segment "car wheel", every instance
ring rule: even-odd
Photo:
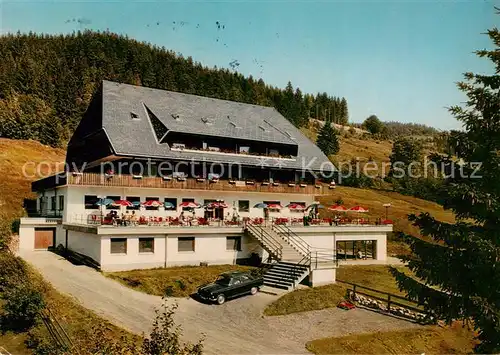
[[[224,295],[223,294],[219,294],[221,295],[218,295],[216,300],[217,304],[222,305],[225,301],[226,299]]]
[[[258,287],[252,287],[250,291],[251,295],[255,295],[258,291]]]

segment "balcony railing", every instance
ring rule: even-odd
[[[248,181],[226,180],[211,181],[207,179],[195,178],[189,178],[179,179],[175,178],[155,177],[127,175],[110,175],[95,173],[82,173],[78,174],[68,174],[67,181],[67,185],[92,186],[129,187],[152,188],[201,190],[222,191],[247,192],[282,193],[289,193],[313,195],[328,195],[335,191],[325,184],[318,184],[314,185],[302,183],[277,183]]]

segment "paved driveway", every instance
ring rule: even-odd
[[[185,340],[196,341],[202,333],[206,335],[205,352],[209,354],[293,354],[306,353],[305,344],[308,340],[331,336],[339,336],[367,332],[404,329],[419,326],[408,322],[360,309],[347,312],[337,309],[331,309],[300,313],[286,316],[264,317],[262,313],[266,305],[276,299],[276,296],[260,293],[255,296],[244,297],[229,301],[221,306],[203,304],[191,299],[179,298],[171,301],[178,303],[179,307],[176,313],[176,321],[183,327]],[[74,297],[84,306],[117,325],[136,333],[149,332],[154,316],[154,309],[161,304],[161,298],[132,290],[88,267],[74,265],[54,253],[43,251],[21,253],[22,257],[38,269],[47,281],[60,291]]]

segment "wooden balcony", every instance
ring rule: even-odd
[[[313,195],[327,195],[332,194],[334,190],[325,184],[312,185],[308,184],[270,183],[237,181],[221,180],[214,182],[203,179],[188,178],[183,181],[174,178],[170,179],[166,179],[161,177],[140,177],[129,175],[118,175],[108,176],[96,173],[84,173],[80,174],[68,174],[66,183],[67,185],[88,186],[130,187],[145,188],[158,188],[167,189],[190,190],[228,191],[241,192],[282,193]]]

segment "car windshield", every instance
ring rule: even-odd
[[[220,285],[227,286],[230,284],[231,278],[227,276],[223,275],[220,275],[215,282]]]

